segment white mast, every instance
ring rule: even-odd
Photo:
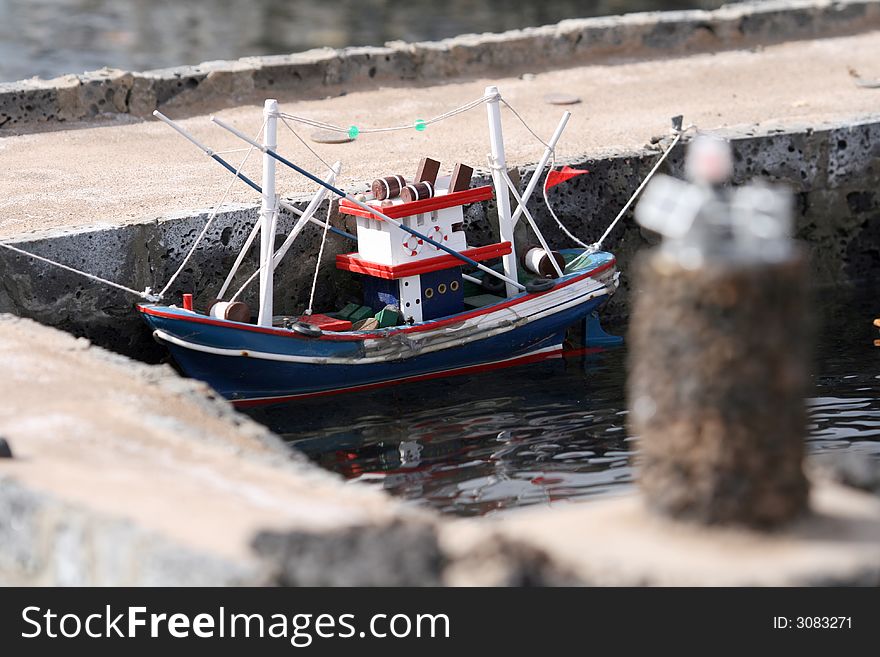
[[[263,159],[261,221],[260,275],[259,296],[260,300],[258,322],[260,326],[272,326],[273,316],[274,252],[275,214],[277,206],[275,191],[275,172],[276,162],[274,158],[264,152]],[[273,151],[277,150],[277,124],[278,104],[276,99],[267,99],[264,105],[265,126],[263,143],[265,148]]]
[[[514,240],[514,224],[511,220],[510,200],[504,174],[506,165],[499,102],[500,95],[496,86],[488,86],[485,90],[485,95],[493,98],[487,104],[491,156],[492,176],[496,196],[500,236],[500,240],[510,242],[511,246],[511,252],[502,258],[504,273],[507,278],[516,281],[517,277],[517,261]],[[515,295],[520,291],[510,282],[506,282],[506,293],[508,297]]]

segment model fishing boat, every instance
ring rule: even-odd
[[[216,122],[263,152],[263,186],[256,185],[208,149],[203,149],[262,194],[261,217],[238,259],[236,267],[259,230],[261,241],[260,269],[250,278],[259,277],[259,308],[256,319],[236,297],[215,303],[207,313],[195,312],[188,294],[182,306],[148,303],[137,306],[158,340],[166,345],[185,374],[206,381],[221,394],[242,406],[355,390],[497,368],[560,355],[567,329],[591,315],[617,288],[614,255],[594,247],[551,251],[526,205],[570,115],[566,112],[522,196],[506,174],[498,90],[490,86],[483,100],[488,109],[492,185],[471,187],[472,168],[457,164],[449,175],[439,176],[441,163],[424,157],[410,183],[402,175],[376,179],[371,194],[352,195],[336,187],[337,162],[322,179],[276,153],[276,120],[285,118],[274,101],[267,101],[262,144],[214,118]],[[328,191],[341,198],[340,211],[357,219],[357,251],[337,256],[336,267],[363,280],[363,297],[361,302],[313,313],[311,306],[302,317],[273,316],[273,270],[306,224],[315,223],[337,233],[352,237],[313,217]],[[320,186],[282,246],[273,253],[276,217],[279,207],[275,191],[275,163],[291,167]],[[500,241],[491,244],[471,245],[464,227],[463,208],[494,197],[497,201]],[[514,226],[522,216],[530,225],[539,245],[517,258],[513,239]],[[178,125],[156,114],[191,139]],[[567,170],[560,179],[583,172]],[[512,212],[511,194],[520,206]],[[233,272],[218,296],[223,297]]]

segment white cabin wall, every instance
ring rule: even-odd
[[[443,251],[425,242],[417,246],[418,253],[413,256],[412,251],[404,247],[404,242],[415,246],[419,239],[402,230],[384,222],[359,217],[357,221],[359,254],[361,259],[385,265],[398,265],[446,255]],[[419,232],[458,251],[462,251],[468,248],[465,231],[452,231],[452,225],[463,222],[463,212],[461,206],[400,218],[401,222]]]
[[[392,256],[392,237],[391,232],[382,228],[390,228],[383,221],[358,217],[357,222],[358,252],[361,259],[385,265],[390,265],[394,264]],[[402,232],[395,228],[394,232]]]
[[[421,322],[423,318],[421,303],[421,290],[420,277],[417,275],[399,279],[400,299],[401,312],[407,322],[411,317],[414,322]]]

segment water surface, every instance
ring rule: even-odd
[[[255,413],[255,417],[286,437],[323,467],[445,512],[461,515],[481,515],[521,506],[591,498],[625,492],[634,478],[629,456],[635,444],[626,431],[625,374],[625,347],[597,353],[466,377],[460,377],[268,408]],[[819,325],[813,395],[808,401],[811,421],[808,442],[810,452],[854,452],[880,461],[880,347],[873,347],[873,339],[880,335],[870,322],[880,311],[871,287],[855,291],[818,294]]]
[[[470,32],[498,32],[510,29],[555,23],[563,19],[659,9],[710,8],[722,5],[724,0],[449,0],[442,2],[423,0],[240,0],[0,0],[0,82],[40,76],[46,78],[98,69],[105,66],[130,70],[145,70],[247,56],[291,53],[318,47],[381,45],[390,40],[434,40]]]

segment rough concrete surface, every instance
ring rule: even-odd
[[[532,70],[568,66],[576,62],[700,52],[750,47],[789,40],[846,34],[880,27],[880,7],[871,0],[765,0],[757,2],[741,2],[710,11],[652,12],[563,21],[558,24],[493,34],[470,34],[435,42],[416,43],[390,42],[383,47],[327,48],[289,55],[254,57],[137,73],[108,69],[46,81],[36,79],[0,85],[0,128],[23,130],[62,126],[66,122],[129,114],[146,117],[155,107],[184,112],[214,110],[267,93],[294,92],[298,98],[331,95],[341,87],[355,89],[380,83],[409,85],[526,67]]]
[[[589,585],[631,586],[880,586],[880,498],[822,481],[813,481],[810,513],[779,532],[756,532],[743,529],[722,529],[671,521],[648,512],[638,496],[626,496],[593,504],[573,504],[551,509],[533,509],[511,514],[498,522],[496,529],[504,538],[543,551],[556,566]]]
[[[178,377],[170,368],[142,365],[92,346],[87,341],[4,314],[0,318],[0,355],[9,368],[1,383],[0,433],[10,442],[16,458],[0,461],[0,582],[23,584],[81,584],[264,583],[273,581],[274,565],[253,551],[250,544],[259,531],[297,531],[315,536],[366,526],[378,528],[405,520],[414,532],[431,517],[369,488],[344,486],[339,478],[310,465],[264,428],[232,410],[205,385]],[[418,563],[410,570],[408,584],[437,576],[437,572],[416,572]],[[371,582],[368,556],[363,556],[363,578],[352,577],[351,582]],[[387,545],[374,545],[392,553],[407,546],[389,538]],[[318,581],[322,575],[312,573],[310,582]]]

